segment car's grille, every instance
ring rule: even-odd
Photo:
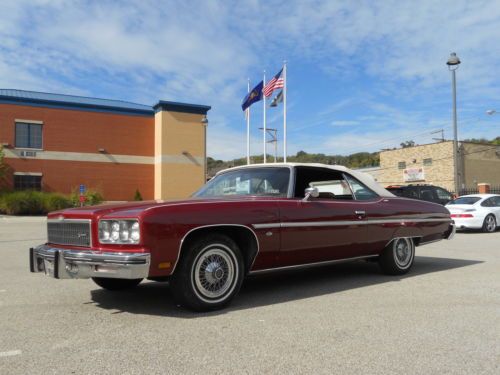
[[[91,238],[90,221],[85,220],[79,221],[48,221],[48,242],[56,244],[79,246],[85,247],[89,247],[91,243]]]

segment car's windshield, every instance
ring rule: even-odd
[[[246,168],[225,172],[215,177],[197,192],[192,196],[199,197],[223,196],[236,195],[250,195],[273,196],[286,197],[287,195],[290,176],[290,172],[289,168],[277,167],[257,167],[255,168]]]
[[[457,204],[464,205],[472,205],[477,202],[482,198],[479,197],[460,197],[456,199],[455,200],[448,203],[450,205],[455,205],[453,204],[459,205]]]

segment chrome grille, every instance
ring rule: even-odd
[[[53,221],[49,220],[47,224],[48,226],[48,242],[56,244],[89,247],[91,244],[91,239],[90,220],[65,220],[61,221],[57,220]]]

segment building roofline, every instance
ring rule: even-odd
[[[211,106],[202,105],[185,103],[166,101],[161,100],[152,107],[157,112],[164,110],[169,111],[188,113],[195,114],[201,114],[206,115],[211,108]]]
[[[385,150],[381,150],[380,153],[398,151],[411,149],[419,147],[423,147],[427,146],[438,145],[444,143],[451,143],[454,141],[452,140],[446,140],[439,142],[435,142],[423,144],[416,145],[409,147],[404,148],[402,147],[393,149]],[[492,146],[499,146],[492,143],[464,141],[458,141],[459,144],[471,144],[475,145]]]
[[[10,104],[52,108],[74,110],[102,112],[130,115],[148,116],[152,116],[157,112],[163,110],[206,115],[211,108],[210,106],[166,101],[161,100],[153,106],[146,105],[120,100],[108,99],[71,95],[32,91],[13,89],[0,89],[0,104]]]

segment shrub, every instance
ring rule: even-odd
[[[134,195],[134,201],[143,201],[142,195],[141,194],[139,190],[137,188]]]
[[[83,194],[86,198],[84,204],[86,206],[92,205],[96,205],[103,202],[103,196],[97,190],[89,189]],[[73,189],[70,198],[72,205],[76,207],[80,206],[80,194],[78,190],[79,189]]]
[[[33,191],[28,190],[26,191],[20,191],[5,193],[0,197],[0,211],[9,215],[40,215],[48,213],[48,212],[70,207],[72,206],[70,199],[62,194]]]
[[[44,210],[47,212],[55,211],[71,207],[73,206],[70,198],[67,196],[55,193],[45,193],[42,195]]]

